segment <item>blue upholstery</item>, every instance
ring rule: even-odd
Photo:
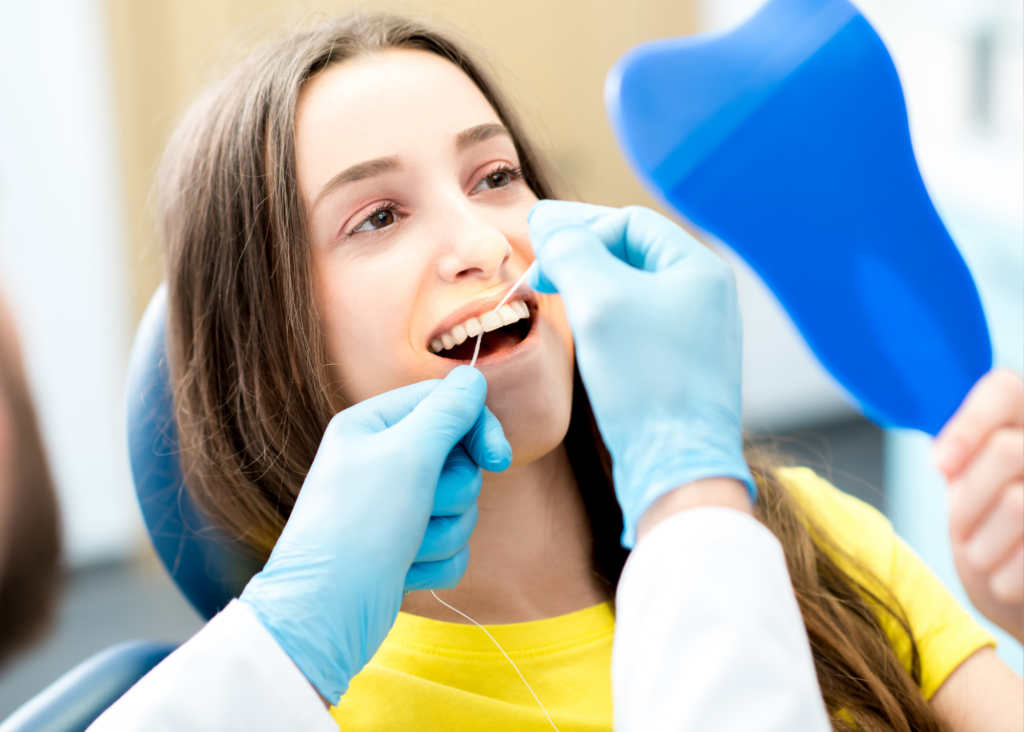
[[[17,710],[0,725],[0,732],[82,732],[104,711],[118,699],[142,677],[174,650],[176,646],[146,641],[129,641],[114,646],[94,655],[68,672]]]
[[[166,286],[161,286],[154,295],[140,323],[130,358],[127,380],[127,429],[131,466],[140,506],[154,548],[171,577],[185,596],[203,617],[210,619],[233,598],[238,596],[250,578],[261,569],[261,564],[246,554],[240,546],[234,545],[199,512],[184,488],[177,452],[175,419],[165,349],[166,313]]]
[[[184,489],[177,453],[173,406],[165,354],[166,308],[166,287],[161,286],[153,297],[141,321],[131,353],[127,379],[127,428],[131,466],[139,502],[153,546],[172,579],[200,614],[209,619],[240,593],[251,576],[261,568],[259,563],[234,546],[201,515]],[[169,644],[130,640],[88,658],[21,707],[0,726],[0,732],[76,732],[86,729],[97,717],[176,647]]]
[[[653,41],[630,50],[610,73],[605,91],[609,116],[625,156],[652,191],[700,228],[714,235],[743,257],[773,291],[824,366],[843,385],[869,417],[885,425],[913,427],[935,434],[954,412],[972,385],[992,366],[992,354],[984,314],[971,275],[932,204],[915,162],[900,81],[887,49],[864,17],[846,0],[770,0],[750,20],[730,32]]]

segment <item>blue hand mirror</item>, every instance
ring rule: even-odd
[[[733,32],[654,41],[632,49],[610,72],[606,86],[607,109],[620,146],[637,174],[657,195],[695,225],[718,238],[745,259],[773,291],[823,365],[845,387],[868,417],[885,426],[913,427],[935,435],[975,383],[992,365],[992,352],[983,311],[972,277],[931,202],[915,161],[900,81],[887,49],[864,17],[847,0],[773,0]]]

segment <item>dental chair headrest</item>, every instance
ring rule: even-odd
[[[208,620],[240,593],[250,578],[261,569],[261,564],[214,527],[192,501],[183,481],[178,456],[176,426],[165,346],[167,297],[166,286],[162,285],[154,295],[140,323],[130,357],[127,381],[127,428],[131,468],[142,513],[154,548],[171,577],[198,612]]]

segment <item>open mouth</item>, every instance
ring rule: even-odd
[[[532,315],[530,306],[521,299],[505,304],[495,317],[490,320],[491,312],[472,318],[432,340],[429,347],[434,354],[443,358],[459,361],[471,361],[478,336],[483,329],[483,335],[479,355],[480,359],[511,349],[523,342],[529,335],[535,320]]]

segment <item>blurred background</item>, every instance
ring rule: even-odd
[[[138,637],[182,642],[202,625],[151,554],[130,483],[123,423],[123,381],[133,331],[162,274],[150,203],[153,176],[163,145],[190,98],[245,50],[292,27],[353,7],[349,3],[273,0],[0,0],[0,283],[13,308],[61,502],[65,535],[65,583],[58,620],[47,639],[0,673],[0,719],[83,658],[120,640]],[[1022,0],[862,0],[857,3],[890,48],[904,84],[915,146],[926,183],[979,285],[995,341],[997,362],[1020,371],[1024,363],[1024,76]],[[726,29],[756,11],[761,0],[519,0],[515,3],[421,0],[387,7],[453,24],[484,50],[541,141],[581,199],[611,206],[654,204],[631,175],[617,151],[602,106],[603,78],[614,61],[631,46],[650,39]],[[944,531],[945,487],[928,465],[928,438],[905,431],[882,431],[859,416],[816,361],[768,291],[742,262],[719,246],[737,271],[745,322],[745,412],[751,431],[774,435],[782,448],[880,509],[955,592],[960,592]],[[1005,639],[1000,652],[1021,673],[1021,645]]]

